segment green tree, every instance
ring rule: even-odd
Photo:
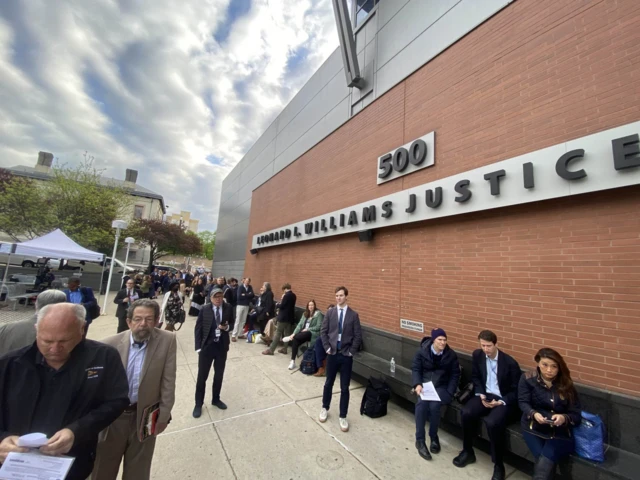
[[[119,217],[126,217],[130,215],[131,201],[127,191],[113,182],[102,177],[103,170],[99,170],[94,167],[92,157],[87,158],[86,153],[83,163],[72,169],[63,165],[54,168],[48,181],[36,181],[15,176],[7,181],[2,181],[3,189],[0,193],[0,229],[16,240],[22,237],[34,238],[58,228],[75,241],[84,247],[108,253],[113,242],[112,221]]]
[[[148,267],[148,271],[151,271],[153,264],[160,258],[167,255],[192,255],[199,254],[202,250],[202,243],[195,233],[185,231],[184,226],[165,222],[158,219],[135,219],[124,235],[133,237],[139,245],[150,248],[150,255]]]
[[[208,230],[205,230],[198,233],[197,235],[202,243],[203,248],[202,255],[209,260],[212,260],[215,247],[215,242],[216,232],[212,232]]]

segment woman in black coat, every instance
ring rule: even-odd
[[[545,480],[553,478],[556,463],[574,451],[574,442],[571,429],[581,423],[581,406],[567,366],[561,355],[553,349],[543,347],[534,357],[538,365],[536,369],[522,375],[518,388],[519,406],[523,413],[521,423],[524,438],[536,461],[534,468],[533,480]]]
[[[206,295],[202,279],[198,277],[192,284],[193,296],[192,294],[191,305],[188,313],[190,317],[191,316],[198,316],[203,304],[205,303],[205,297]]]
[[[274,296],[269,282],[264,282],[263,286],[264,292],[260,296],[260,310],[258,313],[257,320],[260,330],[261,334],[264,334],[265,327],[269,320],[273,318],[275,313],[275,307]]]

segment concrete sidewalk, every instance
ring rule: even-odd
[[[430,463],[420,458],[414,446],[415,423],[411,413],[391,403],[387,417],[374,419],[358,414],[364,387],[352,381],[349,417],[351,431],[342,434],[338,424],[339,380],[336,381],[329,419],[324,425],[317,422],[324,380],[287,370],[289,357],[278,353],[273,356],[261,356],[264,345],[249,344],[244,341],[232,343],[228,358],[221,398],[230,407],[224,411],[211,406],[211,377],[207,384],[207,392],[202,416],[197,420],[192,417],[197,369],[197,357],[193,345],[194,317],[187,317],[187,321],[178,333],[178,364],[175,408],[172,413],[173,419],[165,433],[158,437],[152,471],[153,480],[198,479],[420,479],[438,477],[452,479],[491,479],[493,468],[489,456],[476,449],[477,463],[460,470],[451,464],[461,448],[461,440],[445,432],[440,432],[442,450]],[[116,333],[115,304],[107,315],[93,321],[88,337],[98,340]],[[507,467],[508,478],[516,480],[530,478],[511,467]]]

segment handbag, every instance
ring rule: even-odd
[[[605,459],[605,427],[603,422],[599,415],[582,411],[582,421],[577,427],[573,428],[573,435],[575,439],[575,451],[577,455],[585,459],[597,462],[603,462]]]
[[[458,390],[454,396],[455,400],[462,405],[466,404],[474,395],[474,385],[471,381],[462,388]]]
[[[186,313],[184,309],[181,309],[176,320],[174,324],[174,330],[177,331],[181,328],[186,319]]]

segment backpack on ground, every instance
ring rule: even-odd
[[[256,339],[260,336],[260,330],[252,330],[247,332],[247,343],[256,343]]]
[[[304,352],[300,366],[300,370],[303,374],[308,375],[312,375],[317,372],[317,368],[315,358],[315,353],[314,348],[309,348]]]
[[[361,415],[366,415],[372,418],[378,418],[387,415],[387,404],[391,394],[391,390],[389,385],[384,380],[371,377],[369,380],[363,396],[360,411]]]

